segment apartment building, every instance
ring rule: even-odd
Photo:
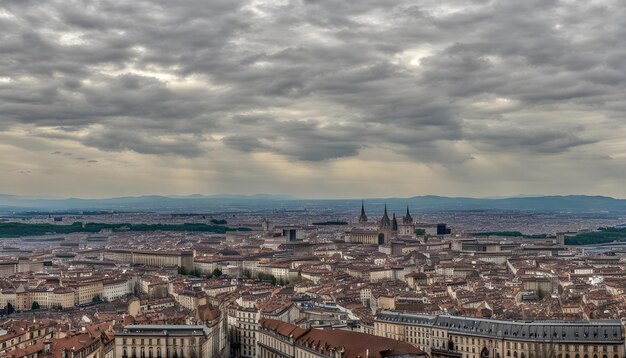
[[[0,336],[0,356],[5,355],[11,351],[32,346],[43,341],[44,340],[52,337],[54,333],[54,325],[50,322],[15,322],[9,321],[4,324],[1,327],[6,333]]]
[[[149,266],[155,266],[159,267],[168,266],[174,266],[183,267],[190,271],[194,270],[194,251],[148,251],[116,249],[111,249],[104,253],[104,258],[108,260],[123,262],[133,264],[139,264]]]
[[[622,322],[617,320],[565,321],[505,321],[466,317],[420,315],[387,311],[381,311],[376,315],[374,331],[376,335],[403,341],[430,353],[431,357],[479,358],[484,357],[507,358],[537,358],[544,357],[567,358],[616,358],[624,356],[624,328]]]
[[[209,358],[212,354],[210,350],[214,337],[209,327],[198,325],[130,325],[125,327],[122,331],[116,332],[115,339],[115,357],[124,358],[134,358],[197,357],[204,357]]]
[[[229,338],[231,345],[231,354],[238,357],[250,358],[257,357],[258,352],[257,347],[257,339],[258,323],[260,319],[260,313],[258,309],[254,307],[244,307],[237,304],[232,304],[228,309],[228,316]]]

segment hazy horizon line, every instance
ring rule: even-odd
[[[191,199],[195,197],[202,198],[237,197],[247,198],[262,197],[276,197],[285,200],[370,200],[397,199],[410,199],[424,197],[458,198],[473,199],[497,200],[504,199],[529,198],[556,197],[602,197],[620,200],[626,200],[626,198],[617,197],[609,195],[593,194],[526,194],[504,195],[480,196],[465,196],[438,194],[422,194],[407,196],[385,196],[375,197],[369,196],[340,198],[342,197],[309,197],[297,196],[289,194],[274,194],[266,193],[244,194],[223,193],[213,194],[202,194],[198,193],[186,194],[138,194],[92,197],[70,196],[44,195],[27,195],[0,193],[0,197],[7,196],[29,200],[101,200],[125,198],[160,197],[171,199]]]

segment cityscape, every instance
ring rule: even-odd
[[[0,0],[0,358],[626,358],[626,0]]]
[[[406,206],[404,212],[371,211],[363,201],[349,213],[274,212],[266,211],[214,214],[184,214],[144,213],[24,214],[6,215],[0,219],[0,235],[9,227],[24,231],[3,239],[0,266],[0,304],[3,308],[2,354],[11,357],[64,356],[83,357],[451,357],[623,357],[626,335],[623,318],[626,313],[625,245],[617,241],[595,245],[572,245],[570,239],[598,230],[560,231],[518,236],[489,221],[508,216],[525,223],[530,215],[494,212],[446,214],[448,218],[461,217],[454,225],[437,221]],[[569,216],[545,213],[531,218],[545,217],[547,230],[573,225]],[[83,229],[67,234],[55,234],[53,230],[77,224]],[[44,225],[52,233],[30,236],[27,230]],[[576,225],[598,225],[593,219],[576,219]],[[460,223],[474,220],[468,231]],[[95,233],[90,228],[95,225],[105,225]],[[626,214],[617,214],[618,220],[626,220]]]

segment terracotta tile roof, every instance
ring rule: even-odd
[[[292,324],[280,321],[269,319],[262,319],[260,323],[263,328],[273,331],[284,337],[290,337],[296,341],[298,345],[329,355],[336,351],[343,351],[342,357],[347,358],[368,357],[383,357],[395,355],[413,355],[426,357],[425,353],[417,348],[408,343],[384,337],[376,336],[363,333],[341,330],[332,330],[312,329],[304,330]]]

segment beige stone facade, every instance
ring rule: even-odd
[[[132,325],[125,327],[121,332],[116,332],[115,343],[115,357],[124,358],[143,358],[204,357],[208,358],[213,355],[210,349],[212,345],[213,335],[209,327],[196,325]]]
[[[176,266],[186,268],[190,273],[194,268],[194,251],[144,251],[122,250],[116,249],[118,250],[108,250],[104,255],[105,258],[109,260],[118,261],[127,263],[161,267],[166,266]]]
[[[620,321],[582,321],[578,322],[556,321],[529,322],[503,321],[463,317],[415,315],[381,311],[376,317],[374,331],[377,335],[407,342],[431,354],[431,357],[442,357],[477,358],[483,357],[510,358],[540,358],[544,357],[565,358],[616,358],[624,356],[624,328]]]

